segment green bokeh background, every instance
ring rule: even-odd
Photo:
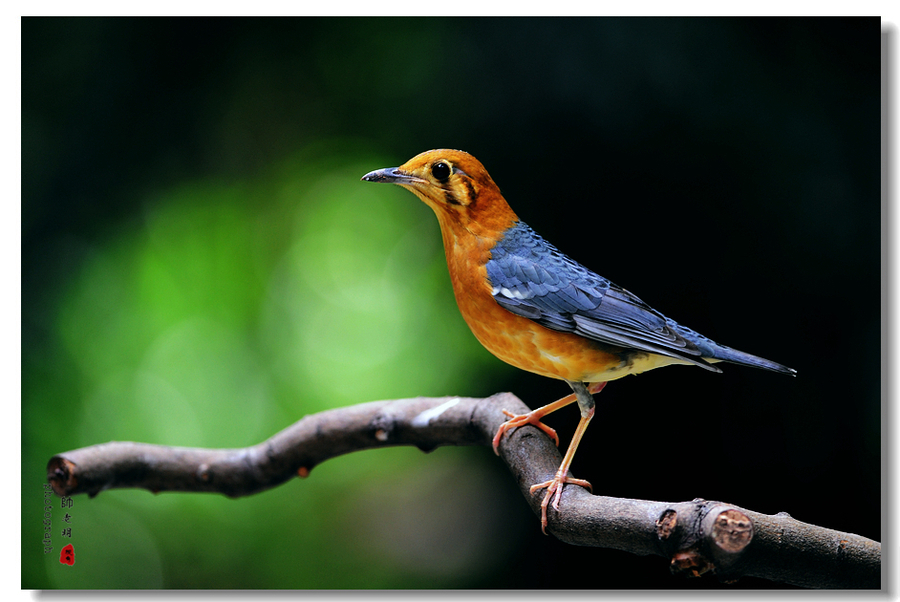
[[[55,453],[116,439],[182,446],[239,447],[256,443],[309,413],[379,399],[514,391],[534,408],[567,393],[565,385],[512,369],[482,350],[459,316],[450,290],[437,223],[429,209],[403,190],[359,182],[363,174],[435,147],[464,148],[483,161],[519,215],[562,250],[711,338],[798,368],[796,380],[728,365],[723,376],[679,367],[617,382],[605,390],[573,470],[603,494],[656,500],[719,499],[881,540],[879,20],[869,19],[303,19],[23,19],[22,24],[22,586],[26,588],[716,588],[715,578],[686,581],[669,576],[666,559],[569,546],[543,535],[504,467],[487,448],[379,449],[333,459],[315,468],[309,477],[248,498],[121,491],[74,497],[71,540],[61,536],[63,509],[53,508],[53,553],[43,555],[41,514],[46,462]],[[577,420],[573,410],[551,418],[566,442]],[[58,550],[71,541],[77,553],[73,568],[58,563]],[[747,578],[729,588],[772,586]]]

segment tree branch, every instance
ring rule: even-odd
[[[500,424],[506,420],[502,408],[518,414],[529,411],[523,402],[508,392],[483,399],[451,397],[371,402],[309,415],[260,444],[240,449],[183,448],[126,442],[100,444],[56,455],[48,462],[48,480],[59,496],[87,493],[92,497],[106,488],[144,488],[151,491],[218,492],[233,498],[253,494],[281,484],[294,476],[304,477],[319,463],[342,454],[375,447],[413,445],[427,452],[441,445],[488,445]],[[617,549],[641,555],[654,554],[670,558],[672,571],[696,575],[711,571],[726,581],[750,575],[805,587],[880,588],[881,544],[866,538],[800,522],[783,513],[766,515],[720,502],[700,500],[672,503],[595,496],[579,486],[566,486],[563,493],[559,513],[549,509],[549,531],[566,543]],[[520,427],[503,436],[499,450],[533,511],[539,516],[543,490],[532,495],[528,488],[553,476],[562,458],[553,442],[535,427]]]

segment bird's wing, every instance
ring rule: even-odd
[[[593,272],[561,253],[522,222],[517,222],[494,247],[486,267],[494,298],[503,308],[554,330],[571,332],[599,342],[623,348],[644,351],[682,359],[714,371],[720,371],[702,359],[700,348],[679,333],[679,326],[629,292]]]

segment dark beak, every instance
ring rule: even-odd
[[[407,185],[425,182],[422,179],[403,172],[397,167],[376,170],[366,174],[360,179],[363,181],[389,183],[401,185]]]

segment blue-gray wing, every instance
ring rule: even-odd
[[[561,253],[523,222],[517,222],[494,248],[486,267],[494,299],[507,310],[555,330],[574,333],[598,342],[631,350],[638,350],[678,358],[714,371],[721,371],[702,359],[703,350],[691,340],[681,335],[692,333],[652,308],[634,295],[593,272]]]

